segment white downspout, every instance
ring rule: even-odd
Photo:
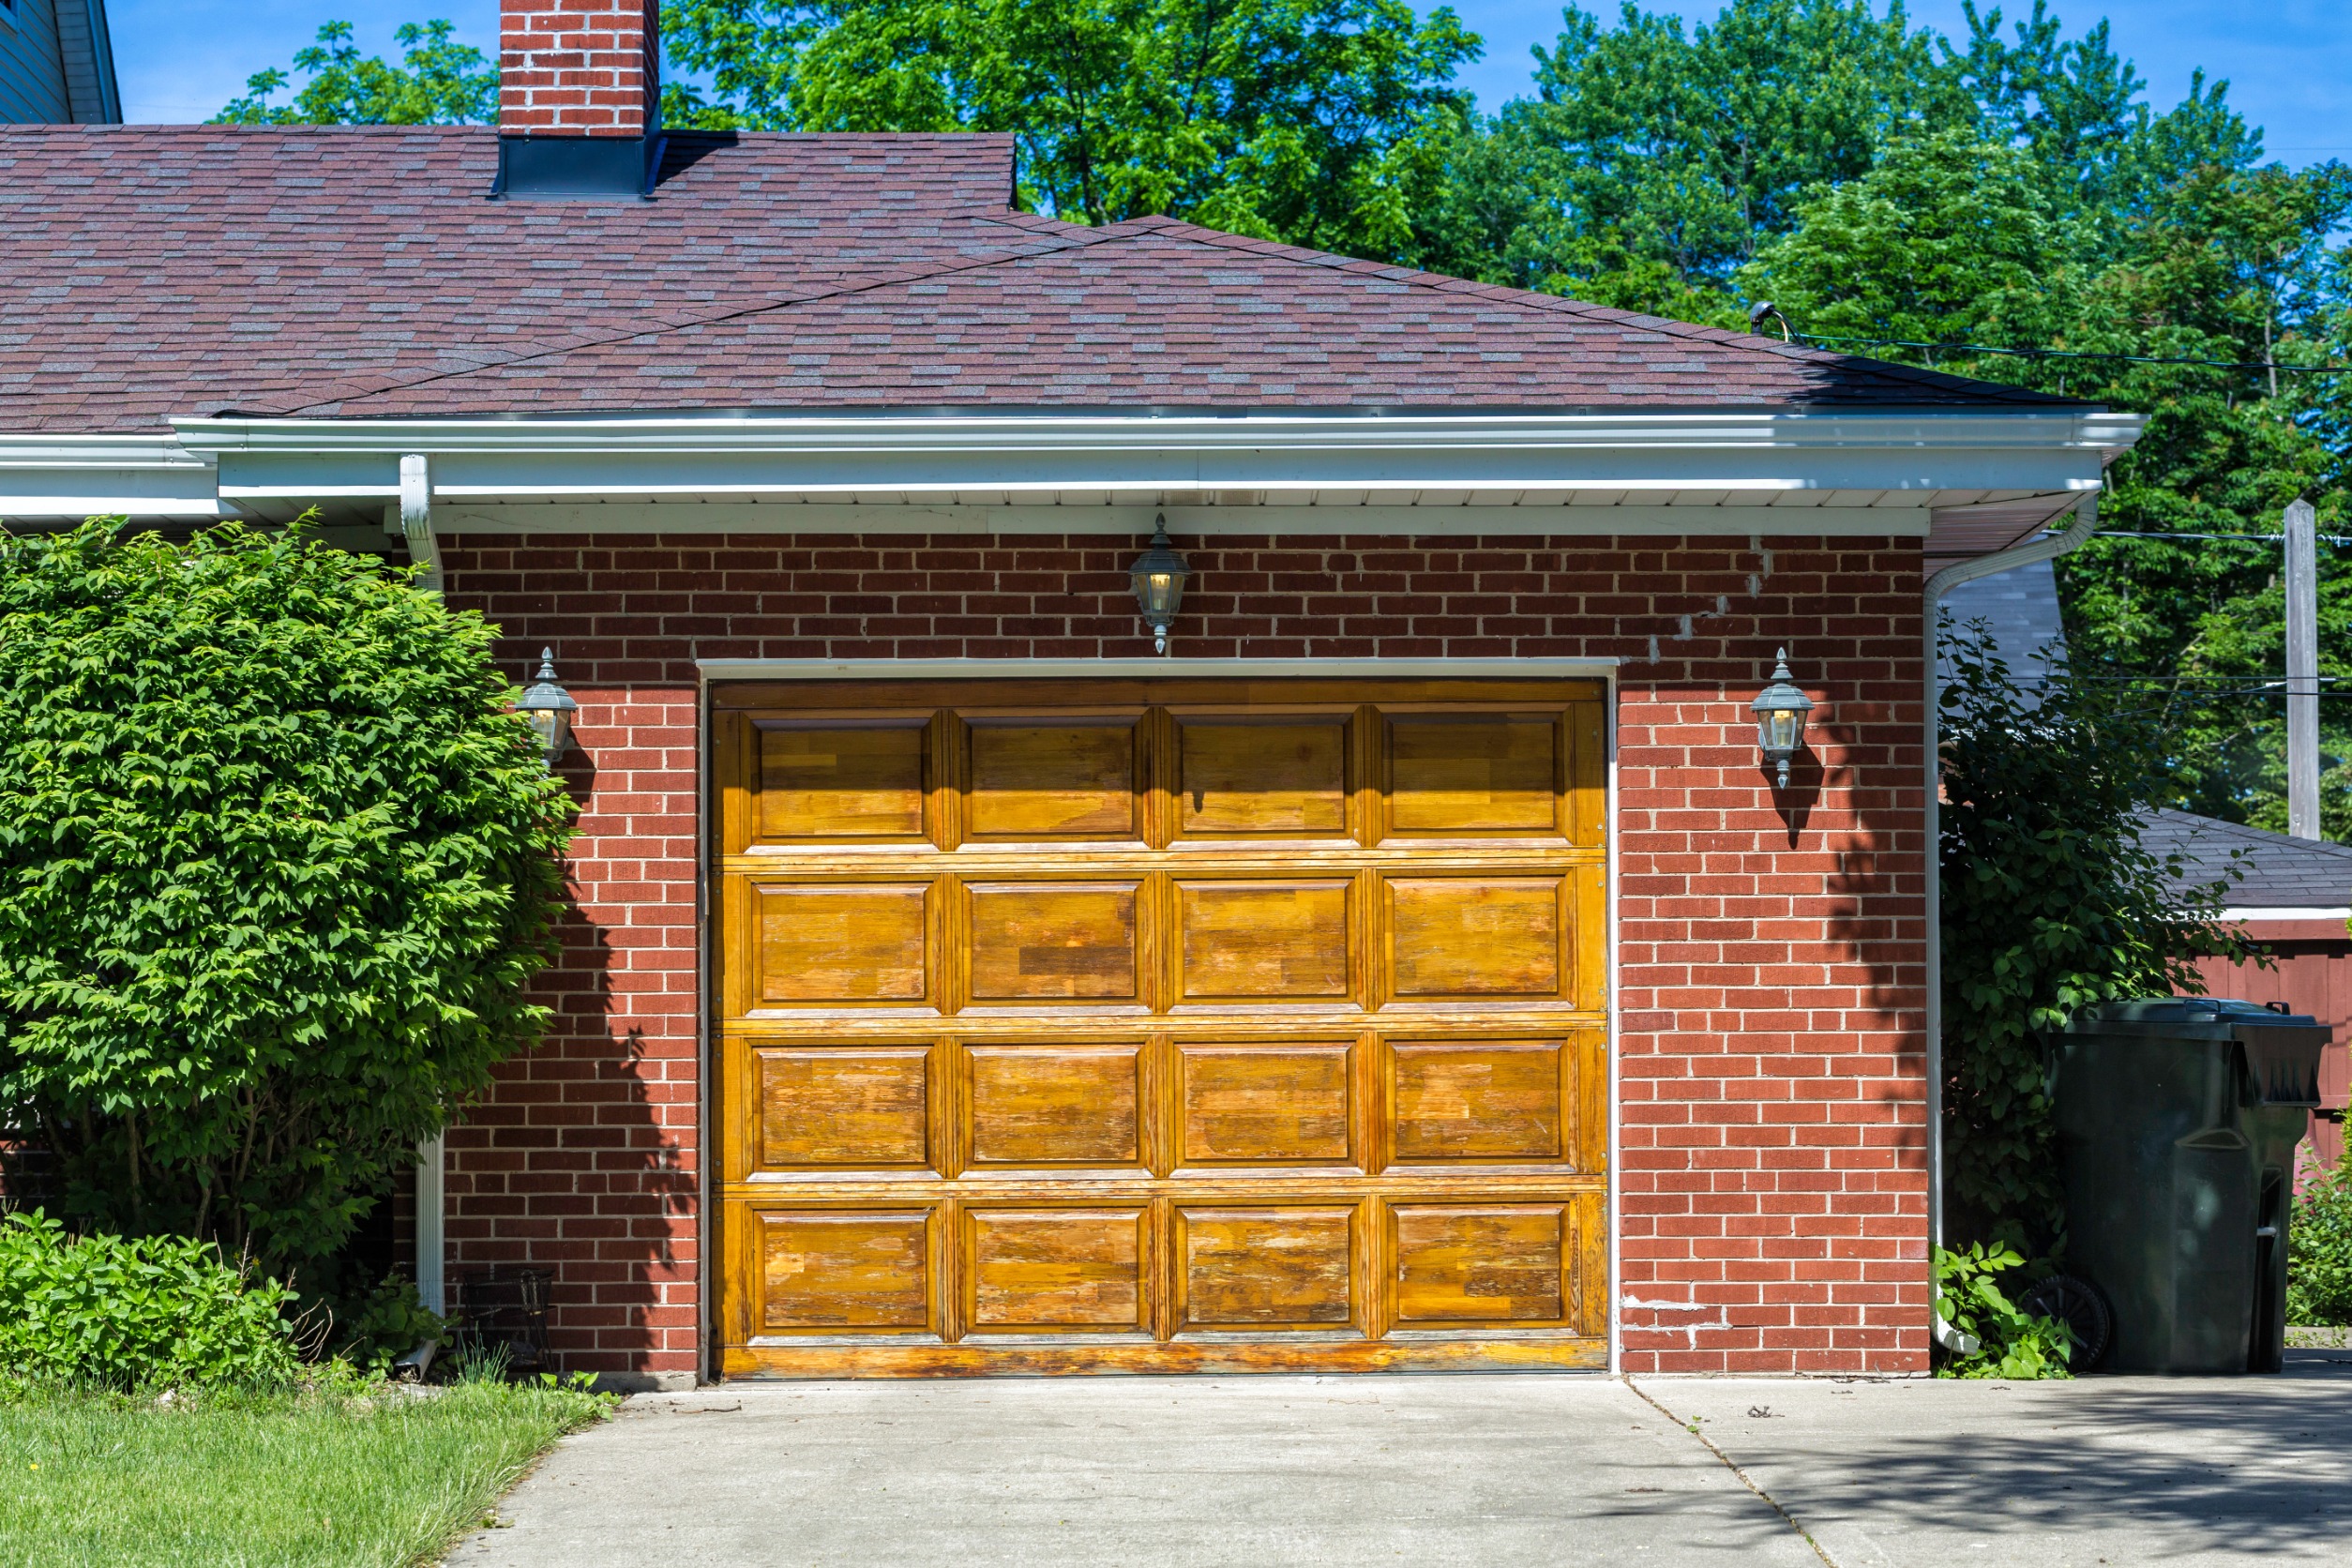
[[[415,1186],[416,1283],[423,1304],[433,1313],[446,1315],[445,1263],[445,1137],[439,1133],[420,1144]],[[414,581],[417,589],[439,597],[443,587],[442,562],[432,522],[429,460],[424,454],[408,454],[400,457],[399,519],[416,573]]]
[[[2069,553],[2088,538],[2097,525],[2098,490],[2086,491],[2073,505],[2073,518],[2064,530],[1993,554],[1950,565],[1932,575],[1924,583],[1925,741],[1926,911],[1925,998],[1929,1236],[1931,1251],[1943,1245],[1944,1154],[1942,1130],[1944,1072],[1941,1036],[1939,678],[1937,660],[1937,611],[1942,596],[1958,584]],[[1931,1310],[1931,1328],[1937,1343],[1965,1355],[1974,1351],[1975,1342],[1949,1329]]]
[[[445,1278],[445,1224],[444,1136],[437,1134],[420,1145],[415,1182],[415,1272],[419,1297],[426,1307],[437,1315],[447,1315]]]

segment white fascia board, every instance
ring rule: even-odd
[[[1597,415],[679,415],[542,419],[405,420],[175,419],[182,445],[218,459],[225,499],[384,499],[398,493],[398,458],[421,451],[432,459],[436,502],[702,500],[942,503],[982,491],[1012,504],[1050,504],[1068,494],[1156,496],[1256,504],[1269,494],[1351,491],[1371,504],[1411,502],[1431,490],[1463,497],[1599,488],[1659,499],[1700,489],[1752,502],[1823,490],[1932,497],[1948,490],[2066,492],[2097,488],[2103,452],[2136,436],[2136,416],[2026,409],[2008,411],[1637,413]]]
[[[44,521],[73,520],[95,516],[206,519],[234,514],[219,497],[215,465],[207,457],[188,452],[169,436],[144,435],[50,436],[0,434],[0,520]]]
[[[2215,918],[2227,921],[2331,920],[2342,921],[2352,920],[2352,906],[2334,907],[2230,907],[2223,909]]]
[[[1768,535],[1818,537],[1926,538],[1934,515],[1925,505],[1785,507],[1666,505],[969,505],[781,503],[480,503],[443,501],[434,505],[435,529],[445,535],[645,534],[773,534],[1149,535],[1158,519],[1179,536],[1278,534],[1285,537],[1348,535],[1398,536],[1591,535],[1662,537]]]
[[[1606,678],[1614,674],[1621,661],[1614,656],[1577,658],[1382,658],[1347,657],[1326,659],[1189,658],[1178,656],[1086,659],[980,658],[915,660],[702,659],[695,667],[706,680],[775,680],[994,678],[1101,678],[1179,679],[1193,676],[1274,678]]]

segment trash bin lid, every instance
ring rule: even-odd
[[[2318,1062],[2334,1031],[2310,1015],[2282,1013],[2245,1000],[2201,997],[2129,999],[2084,1009],[2068,1023],[2067,1033],[2123,1040],[2237,1042],[2240,1047],[2254,1103],[2269,1106],[2318,1107]]]
[[[2311,1015],[2282,1013],[2256,1003],[2236,999],[2181,996],[2134,999],[2099,1004],[2079,1011],[2069,1023],[2067,1033],[2173,1039],[2293,1041],[2309,1038],[2324,1045],[2332,1031]],[[2285,1034],[2282,1031],[2311,1032]]]

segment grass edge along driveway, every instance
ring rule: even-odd
[[[383,1388],[158,1400],[49,1392],[0,1395],[0,1564],[126,1568],[185,1564],[217,1568],[304,1568],[365,1564],[399,1568],[434,1561],[462,1532],[481,1526],[490,1508],[560,1436],[601,1418],[611,1401],[555,1388],[461,1383],[417,1396]]]

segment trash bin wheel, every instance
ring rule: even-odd
[[[2050,1275],[2023,1291],[2015,1304],[2025,1313],[2062,1319],[2072,1328],[2077,1342],[2070,1363],[2071,1369],[2079,1372],[2096,1368],[2110,1348],[2113,1332],[2113,1314],[2102,1292],[2086,1280],[2061,1274]]]

